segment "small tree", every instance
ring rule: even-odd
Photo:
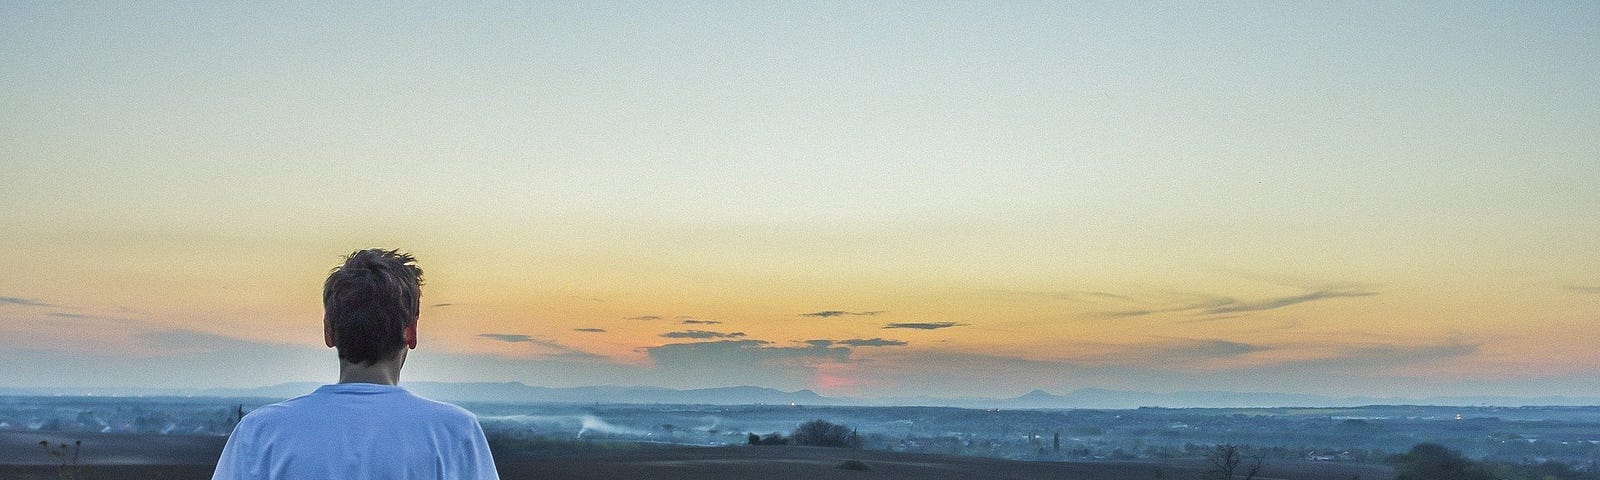
[[[827,447],[854,448],[859,447],[859,438],[854,430],[844,426],[818,419],[801,424],[791,435],[794,444],[799,445]]]
[[[1460,453],[1438,444],[1422,443],[1412,447],[1408,453],[1397,456],[1395,462],[1396,480],[1493,480],[1495,476],[1483,466],[1463,457]]]
[[[760,441],[761,445],[787,445],[790,443],[790,439],[786,438],[781,434],[777,432],[772,432],[762,437]]]
[[[1238,475],[1242,474],[1245,480],[1253,480],[1262,467],[1262,458],[1258,455],[1246,458],[1239,445],[1231,444],[1220,444],[1213,447],[1211,451],[1207,453],[1206,458],[1209,469],[1202,473],[1202,478],[1208,480],[1232,480]]]

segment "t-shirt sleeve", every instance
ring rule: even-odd
[[[230,435],[224,447],[212,476],[212,480],[244,480],[253,479],[249,462],[256,456],[250,452],[252,450],[249,431],[242,421]]]
[[[499,480],[493,457],[490,450],[484,431],[475,417],[469,416],[468,438],[466,439],[468,456],[462,464],[463,468],[467,470],[458,478],[465,480]]]

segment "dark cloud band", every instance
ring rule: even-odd
[[[25,298],[0,296],[0,304],[8,304],[28,306],[53,307],[53,305],[35,300]]]
[[[742,332],[735,332],[727,333],[699,330],[686,330],[684,331],[669,332],[660,335],[661,337],[683,339],[708,339],[739,338],[747,336]]]
[[[885,311],[864,311],[856,312],[837,310],[827,310],[800,314],[800,316],[826,318],[845,316],[873,316],[885,313]]]
[[[485,333],[477,335],[478,337],[497,341],[512,343],[532,342],[533,338],[529,335],[513,334]]]
[[[931,330],[949,328],[967,325],[954,322],[914,322],[912,323],[891,323],[884,326],[883,329],[910,329]]]

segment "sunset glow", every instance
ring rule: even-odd
[[[845,396],[1012,396],[1036,389],[1221,390],[1357,395],[1591,395],[1600,389],[1600,360],[1591,337],[1600,309],[1600,5],[1592,3],[1161,4],[1113,3],[628,5],[575,3],[490,5],[156,5],[0,3],[0,338],[0,387],[89,385],[203,387],[331,380],[333,352],[321,348],[320,282],[346,252],[374,246],[413,251],[425,273],[421,345],[407,363],[405,380],[518,381],[534,385],[759,386]]]

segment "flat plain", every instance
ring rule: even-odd
[[[501,479],[549,479],[592,480],[630,478],[671,480],[820,479],[927,480],[960,479],[1069,480],[1197,479],[1206,467],[1195,460],[1124,462],[1034,462],[975,457],[791,446],[730,446],[722,447],[665,447],[553,456],[529,456],[503,451],[495,456]],[[208,479],[223,442],[223,437],[149,434],[89,434],[81,436],[85,454],[79,458],[79,478],[86,480],[171,480]],[[0,478],[26,480],[59,479],[60,469],[38,442],[51,439],[36,433],[0,432]],[[1269,461],[1258,478],[1310,480],[1392,480],[1392,470],[1381,466],[1347,463],[1295,461]]]

